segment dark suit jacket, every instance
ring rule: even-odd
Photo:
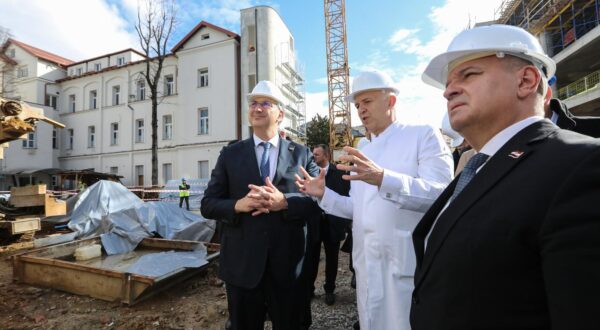
[[[451,329],[596,329],[600,326],[600,193],[600,141],[575,133],[559,129],[545,119],[526,128],[511,139],[496,153],[441,215],[434,227],[424,251],[424,240],[437,216],[453,192],[457,179],[453,181],[432,206],[415,229],[413,237],[417,260],[411,317],[412,330]]]
[[[328,235],[327,239],[331,241],[342,241],[345,237],[348,228],[351,224],[351,219],[343,218],[328,214],[325,214],[327,226],[327,230],[323,232]],[[350,182],[342,178],[342,175],[346,174],[346,173],[336,168],[335,165],[330,163],[325,179],[327,187],[341,195],[348,196],[350,188]]]
[[[236,214],[234,208],[236,201],[244,197],[249,191],[248,184],[263,185],[259,172],[253,139],[251,138],[223,148],[201,202],[201,212],[204,217],[223,221],[221,240],[219,276],[226,282],[239,287],[251,289],[257,286],[263,277],[268,259],[271,266],[269,269],[271,277],[281,286],[291,286],[298,275],[297,271],[305,251],[305,225],[308,217],[319,217],[319,208],[311,198],[299,193],[295,184],[294,175],[299,172],[299,166],[304,166],[311,175],[317,175],[319,170],[308,148],[280,138],[278,164],[273,184],[286,195],[288,210],[253,216],[249,213]]]
[[[564,103],[557,99],[552,99],[550,103],[550,109],[558,115],[557,125],[561,128],[574,131],[586,135],[597,138],[600,137],[600,117],[582,116],[574,116],[568,109]]]

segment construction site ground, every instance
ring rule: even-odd
[[[227,308],[226,293],[222,282],[217,277],[218,261],[216,261],[198,276],[176,285],[171,288],[133,306],[127,306],[117,302],[109,302],[55,290],[12,283],[12,265],[5,254],[0,261],[0,329],[163,329],[223,329],[227,318]],[[350,287],[351,273],[348,269],[348,254],[340,252],[336,297],[336,303],[332,306],[327,306],[324,302],[324,293],[322,287],[324,280],[324,255],[322,254],[316,286],[316,295],[312,302],[313,325],[310,329],[351,329],[353,323],[357,320],[355,296],[355,290]],[[268,322],[265,329],[270,329]]]

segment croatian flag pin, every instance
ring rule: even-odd
[[[516,159],[523,155],[525,153],[522,151],[518,151],[518,150],[516,151],[512,151],[508,156],[512,158]]]

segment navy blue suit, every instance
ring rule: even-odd
[[[236,201],[242,198],[249,192],[248,185],[252,184],[260,186],[264,185],[259,172],[253,139],[251,138],[223,148],[215,167],[201,203],[201,210],[204,217],[222,222],[220,262],[219,276],[227,283],[228,301],[233,329],[252,329],[261,327],[265,306],[272,320],[274,328],[287,329],[295,328],[293,306],[298,298],[296,294],[306,248],[306,222],[311,217],[317,217],[319,209],[317,205],[311,198],[299,193],[295,184],[294,175],[299,172],[299,166],[303,166],[313,175],[317,175],[319,170],[309,149],[304,146],[280,138],[279,153],[276,172],[273,183],[286,197],[288,205],[287,210],[254,216],[249,213],[236,214],[234,208]]]

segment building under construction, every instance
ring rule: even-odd
[[[548,53],[557,63],[557,83],[553,86],[554,96],[564,101],[571,111],[577,115],[587,115],[600,116],[600,55],[600,0],[504,0],[496,14],[498,23],[508,24],[522,27],[538,37]]]

